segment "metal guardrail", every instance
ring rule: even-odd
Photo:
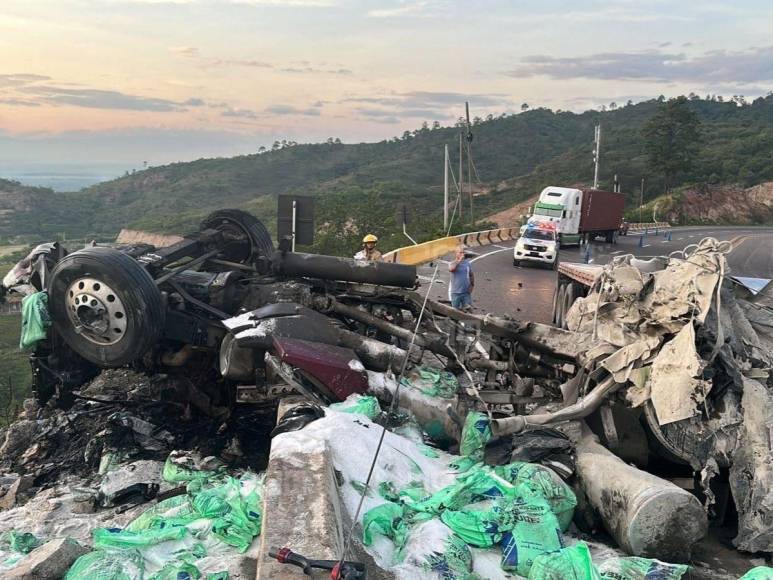
[[[461,245],[468,247],[474,247],[488,245],[512,240],[519,237],[520,227],[503,228],[473,232],[441,238],[418,244],[399,248],[383,255],[383,259],[387,262],[414,265],[429,262],[454,251]]]
[[[628,231],[646,231],[652,229],[667,229],[672,226],[667,222],[645,222],[641,223],[628,223]]]
[[[461,245],[468,247],[482,246],[517,239],[520,234],[520,226],[509,228],[503,228],[473,232],[441,238],[414,245],[402,247],[384,254],[382,259],[386,262],[414,265],[425,263],[434,260],[454,251]],[[668,229],[672,226],[667,222],[649,222],[647,223],[629,223],[628,232],[634,232]]]

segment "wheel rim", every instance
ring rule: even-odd
[[[95,278],[86,277],[75,280],[68,289],[66,294],[67,314],[77,333],[92,343],[103,345],[113,345],[120,341],[125,335],[127,324],[126,310],[118,294],[110,286]]]

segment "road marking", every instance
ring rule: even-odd
[[[676,239],[680,241],[686,239],[683,237],[678,238]],[[692,237],[691,235],[690,237]]]
[[[643,244],[641,247],[645,248],[646,247],[650,247],[650,244]]]
[[[480,255],[470,260],[471,263],[476,261],[482,258],[504,251],[511,251],[514,249],[512,248],[503,248],[484,254]]]
[[[492,244],[493,247],[504,249],[511,249],[511,248],[496,244]]]
[[[610,252],[610,255],[614,255],[617,254],[622,253],[622,250],[618,250],[616,251]]]

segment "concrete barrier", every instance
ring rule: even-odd
[[[273,443],[265,478],[263,497],[263,514],[262,531],[257,550],[250,554],[257,562],[257,580],[297,580],[305,577],[300,569],[294,566],[279,563],[267,554],[271,547],[286,547],[309,558],[333,560],[339,558],[343,548],[343,536],[341,510],[337,484],[330,450],[325,442],[314,440],[314,444],[296,447],[291,454],[278,451]],[[281,418],[292,406],[305,400],[300,397],[288,397],[281,401],[277,417]]]
[[[410,246],[403,247],[384,254],[384,260],[388,262],[412,265],[416,265],[432,261],[454,251],[461,245],[468,247],[476,247],[509,241],[517,238],[519,234],[519,227],[503,228],[473,232],[441,238]]]

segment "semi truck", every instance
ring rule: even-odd
[[[608,243],[615,243],[623,220],[624,198],[623,193],[591,189],[582,189],[548,186],[541,192],[530,221],[539,222],[550,222],[555,224],[559,246],[575,245],[601,236]]]

